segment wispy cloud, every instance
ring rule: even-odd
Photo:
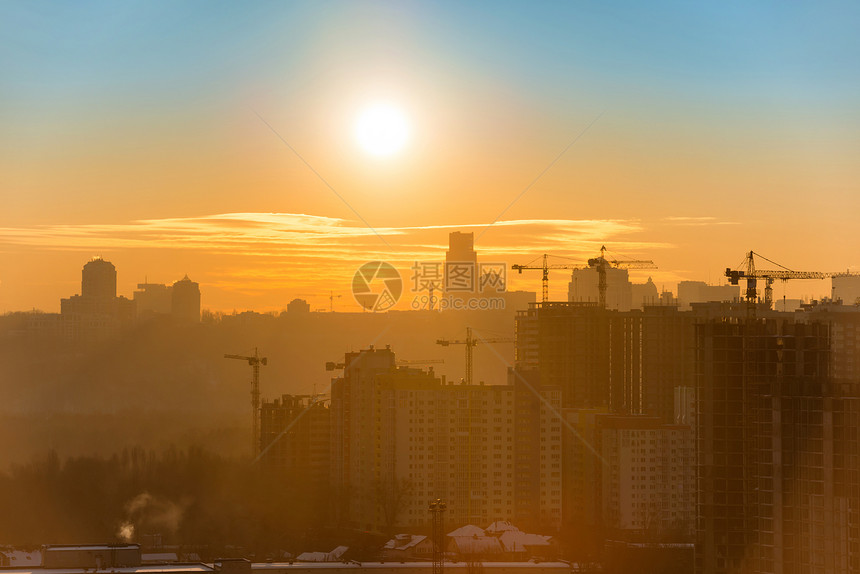
[[[121,224],[48,225],[0,228],[0,243],[46,249],[73,250],[155,248],[193,250],[226,253],[243,256],[304,258],[317,259],[345,255],[394,259],[413,259],[439,255],[439,250],[446,248],[446,233],[452,230],[466,230],[487,227],[484,222],[456,225],[378,227],[375,232],[356,222],[342,219],[302,214],[274,213],[230,213],[198,217],[139,220]],[[642,230],[637,221],[608,220],[528,219],[496,222],[495,227],[506,231],[497,234],[493,242],[480,245],[483,254],[525,254],[548,250],[567,255],[591,248],[590,243],[616,239],[626,247],[659,247],[659,244],[623,241],[621,237]],[[390,250],[372,238],[378,233],[392,238],[393,246]]]
[[[360,263],[372,260],[386,260],[407,271],[415,261],[440,261],[444,259],[448,233],[452,231],[477,231],[487,227],[486,221],[463,224],[367,228],[361,221],[302,214],[276,213],[227,213],[196,217],[137,220],[121,224],[48,225],[0,228],[0,243],[17,250],[65,251],[108,255],[127,250],[173,250],[197,253],[201,259],[200,269],[191,273],[211,290],[249,295],[287,289],[292,292],[327,292],[331,285],[348,285],[352,274]],[[475,246],[482,260],[524,264],[545,253],[587,261],[604,243],[623,253],[644,255],[672,245],[638,241],[643,229],[640,221],[628,220],[522,219],[495,222],[492,240],[486,238]],[[379,241],[377,234],[387,237],[388,247]]]
[[[702,216],[698,217],[690,216],[672,216],[668,217],[664,217],[662,220],[671,224],[682,226],[732,225],[739,225],[741,222],[719,220],[718,218],[711,216]]]

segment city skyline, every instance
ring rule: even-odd
[[[722,273],[752,248],[795,270],[858,271],[858,134],[857,7],[847,2],[776,7],[765,3],[693,8],[680,3],[588,5],[346,3],[221,5],[151,3],[136,7],[94,2],[69,6],[12,2],[3,5],[0,71],[4,78],[0,174],[0,311],[57,310],[60,298],[74,292],[79,266],[98,254],[119,268],[118,291],[129,296],[137,283],[192,276],[205,288],[204,307],[219,311],[280,309],[297,296],[323,309],[330,291],[340,292],[342,310],[361,310],[348,296],[352,273],[367,260],[386,260],[405,270],[413,260],[441,260],[447,231],[475,231],[478,257],[523,264],[545,253],[587,260],[604,244],[617,254],[654,261],[658,268],[632,276],[671,289],[682,279],[723,283]],[[407,125],[403,148],[382,156],[356,140],[353,131],[362,111],[381,103],[401,112]],[[825,282],[799,281],[775,287],[776,297],[819,297],[830,293]],[[539,291],[538,277],[511,275],[510,288]],[[563,301],[567,279],[550,280],[550,298]]]

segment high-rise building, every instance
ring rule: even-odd
[[[117,275],[116,270],[113,264],[99,257],[97,257],[85,264],[82,270],[82,285],[81,296],[87,298],[109,300],[116,298],[116,283]]]
[[[725,302],[729,302],[738,301],[740,296],[740,287],[736,285],[709,285],[702,281],[682,281],[678,283],[678,299],[683,309],[689,310],[692,303]]]
[[[156,315],[167,315],[171,313],[172,303],[172,287],[164,284],[150,283],[146,283],[138,284],[133,296],[136,308],[138,318]]]
[[[856,572],[860,570],[858,509],[860,505],[860,455],[857,432],[860,421],[860,381],[846,376],[834,377],[833,324],[819,321],[796,322],[789,314],[775,314],[767,318],[712,318],[696,326],[697,348],[696,372],[698,467],[697,571],[703,573],[758,572],[790,573],[813,572]]]
[[[616,412],[641,413],[641,313],[622,312],[600,309],[596,303],[549,302],[532,304],[527,311],[518,312],[516,319],[516,365],[523,369],[534,368],[540,371],[541,385],[560,389],[563,406],[580,408],[607,407]]]
[[[260,439],[261,465],[268,470],[280,473],[290,484],[302,484],[308,487],[319,487],[328,483],[331,456],[330,447],[330,424],[329,407],[318,397],[303,395],[284,395],[279,399],[262,402],[260,410]]]
[[[597,432],[599,451],[602,458],[601,473],[601,526],[613,537],[624,531],[638,533],[649,539],[656,539],[669,533],[683,538],[691,535],[695,525],[695,462],[693,430],[689,426],[663,424],[660,418],[641,415],[597,415]]]
[[[635,283],[631,284],[631,294],[632,298],[631,309],[640,309],[646,306],[651,306],[658,305],[660,301],[658,290],[651,277],[648,277],[646,283],[639,284]]]
[[[200,291],[198,283],[192,281],[186,274],[183,279],[174,283],[172,287],[172,296],[171,313],[176,319],[198,322],[200,321],[201,299]]]
[[[562,459],[562,404],[560,388],[542,384],[536,369],[509,369],[508,382],[514,392],[514,425],[511,429],[514,443],[514,522],[536,531],[544,528],[559,529],[562,521],[562,480],[563,476]]]
[[[691,536],[695,523],[695,466],[693,429],[686,425],[665,424],[658,416],[612,414],[603,409],[564,409],[564,418],[568,427],[563,439],[564,481],[564,526],[575,536],[587,537],[595,534],[611,538],[653,540],[673,536],[676,540]],[[591,544],[599,544],[598,539],[591,539]]]
[[[446,253],[446,263],[470,263],[474,266],[477,262],[477,255],[474,249],[474,232],[462,232],[456,231],[449,234],[449,247]]]
[[[89,343],[116,336],[122,329],[132,324],[136,315],[134,302],[125,298],[116,296],[116,271],[113,264],[100,258],[96,258],[85,264],[82,271],[81,295],[74,295],[68,298],[61,299],[60,323],[64,337],[74,340]]]
[[[860,275],[844,273],[836,275],[831,278],[832,288],[831,298],[835,301],[841,301],[845,305],[856,305],[860,304]]]
[[[630,310],[633,303],[632,288],[629,278],[628,270],[610,267],[605,270],[606,278],[606,308],[609,309],[626,311]],[[568,289],[568,301],[580,303],[599,303],[599,271],[595,268],[573,269]]]
[[[457,231],[449,233],[449,248],[446,252],[446,256],[444,268],[444,289],[447,296],[459,300],[463,300],[480,295],[480,285],[479,270],[477,262],[477,255],[474,249],[474,232],[465,233]]]
[[[370,349],[345,355],[343,376],[332,381],[332,482],[336,517],[340,525],[374,531],[386,531],[396,526],[417,528],[426,525],[428,502],[440,498],[447,503],[446,524],[453,526],[515,519],[526,506],[530,517],[550,528],[559,526],[561,501],[560,468],[552,470],[552,454],[560,454],[560,428],[548,411],[532,410],[525,425],[538,425],[533,444],[526,445],[530,454],[536,454],[535,467],[528,467],[528,476],[521,479],[517,465],[522,447],[514,438],[521,436],[514,385],[484,385],[446,384],[431,371],[395,366],[394,353],[389,349]],[[558,402],[558,397],[548,396],[548,400]],[[537,488],[523,487],[526,481]]]

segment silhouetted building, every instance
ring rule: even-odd
[[[167,315],[171,313],[172,305],[172,287],[164,284],[150,283],[137,284],[138,289],[134,292],[133,297],[136,307],[138,317],[145,317],[155,315]]]
[[[456,231],[449,234],[449,247],[446,253],[446,263],[461,262],[469,263],[473,265],[477,265],[477,255],[474,249],[474,232],[468,232],[468,233]]]
[[[641,284],[635,283],[631,284],[631,298],[632,296],[631,308],[636,309],[640,309],[646,306],[653,306],[661,304],[658,289],[650,276],[645,283]]]
[[[116,270],[113,264],[99,257],[97,257],[85,264],[82,270],[82,285],[81,296],[85,298],[108,300],[112,299],[116,297],[116,285],[117,275]]]
[[[481,291],[477,255],[474,249],[474,232],[465,233],[457,231],[449,233],[449,248],[446,252],[446,256],[444,268],[444,288],[446,295],[458,300],[463,300],[479,295]]]
[[[609,267],[606,270],[606,308],[625,311],[629,311],[633,302],[631,284],[629,280],[628,270]],[[597,269],[589,267],[582,269],[573,269],[568,290],[568,301],[579,303],[599,303],[599,274]]]
[[[701,281],[682,281],[678,283],[678,300],[683,309],[689,310],[692,303],[722,302],[730,302],[739,300],[740,294],[740,287],[736,285],[710,285]]]
[[[291,301],[287,306],[287,312],[293,314],[309,313],[311,308],[309,303],[305,300],[297,298]]]
[[[601,309],[594,303],[549,302],[533,304],[527,311],[518,312],[516,319],[516,364],[519,369],[538,369],[542,386],[561,389],[562,406],[581,408],[606,407],[615,412],[641,413],[641,313],[625,313]]]
[[[832,291],[831,298],[835,301],[842,301],[844,305],[856,305],[860,304],[860,275],[850,275],[846,273],[833,276],[831,280],[832,286]]]
[[[320,487],[328,482],[331,456],[330,447],[330,418],[329,407],[320,398],[304,395],[284,395],[279,399],[262,402],[260,412],[260,442],[261,464],[268,470],[282,474],[289,483]]]
[[[176,319],[200,322],[201,297],[198,283],[191,281],[187,275],[183,279],[174,283],[172,287],[172,296],[171,313]]]
[[[61,299],[61,315],[62,330],[65,337],[82,342],[91,342],[116,336],[120,331],[133,323],[136,315],[134,302],[125,298],[116,296],[116,269],[110,262],[97,258],[83,265],[81,295],[74,295],[67,299]]]

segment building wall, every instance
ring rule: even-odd
[[[346,355],[344,376],[334,381],[332,389],[332,477],[339,516],[343,525],[373,531],[389,532],[398,527],[422,528],[429,522],[428,504],[439,497],[447,503],[446,526],[489,523],[498,520],[514,521],[525,507],[536,524],[558,528],[561,514],[561,469],[552,467],[561,464],[560,427],[553,413],[561,397],[547,393],[552,409],[529,403],[532,407],[524,417],[518,416],[520,406],[515,385],[485,385],[445,384],[430,371],[394,366],[393,353],[387,348]],[[518,465],[523,451],[534,464]],[[518,443],[520,437],[529,437],[529,444]],[[517,474],[521,468],[527,469],[524,478]]]
[[[844,305],[856,305],[860,300],[860,276],[856,275],[850,275],[846,274],[833,276],[831,280],[832,286],[832,294],[831,296],[834,301],[841,300]]]
[[[659,418],[638,415],[618,416],[599,416],[599,442],[605,463],[602,483],[603,523],[609,530],[626,530],[640,533],[647,538],[657,539],[669,533],[686,537],[693,532],[695,521],[695,476],[693,431],[689,426],[663,424]]]
[[[606,309],[629,311],[634,304],[631,284],[627,269],[606,268]],[[568,288],[568,301],[580,303],[599,303],[599,273],[594,267],[584,269],[573,269]],[[636,304],[637,308],[642,303],[637,300]]]
[[[798,323],[789,318],[775,317],[767,319],[712,320],[697,326],[698,353],[697,370],[698,494],[697,571],[711,573],[733,572],[826,573],[858,571],[858,537],[856,511],[858,506],[856,425],[858,398],[856,385],[832,378],[831,325],[825,322]]]
[[[261,465],[268,470],[282,474],[286,480],[292,483],[299,482],[310,485],[322,485],[327,483],[329,478],[330,452],[330,422],[329,407],[322,401],[316,401],[317,397],[284,395],[279,399],[262,402],[260,412],[260,439]]]
[[[172,296],[171,313],[174,318],[194,322],[200,322],[201,300],[201,296],[198,283],[191,281],[186,275],[183,279],[174,283],[172,289]]]
[[[737,301],[740,296],[740,287],[735,285],[709,285],[702,281],[682,281],[678,283],[678,299],[680,304],[684,310],[689,310],[692,303],[701,302],[730,302]]]

